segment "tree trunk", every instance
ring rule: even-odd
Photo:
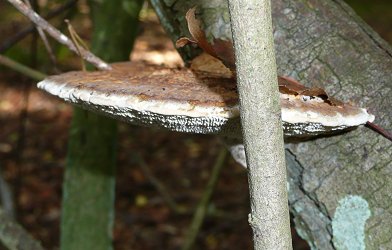
[[[249,222],[253,230],[254,249],[258,250],[265,249],[291,249],[291,239],[287,192],[282,123],[280,115],[281,111],[277,79],[277,75],[272,28],[270,0],[228,0],[235,52],[237,79],[237,84],[239,95],[241,121],[246,157],[248,164],[248,174],[251,210],[249,217]]]
[[[117,128],[116,121],[80,109],[75,107],[70,133],[64,184],[61,227],[61,249],[65,250],[92,249],[96,250],[103,249],[112,249],[112,228],[114,217],[116,144]],[[108,62],[128,60],[137,29],[138,14],[142,4],[142,0],[105,0],[103,1],[90,1],[94,29],[92,45],[93,52]]]
[[[288,169],[290,209],[294,216],[297,230],[308,242],[315,249],[392,249],[392,228],[389,224],[392,220],[392,182],[391,143],[365,127],[361,127],[354,131],[338,136],[323,138],[299,144],[287,144],[286,158]],[[318,86],[324,88],[335,97],[368,108],[376,117],[376,122],[388,130],[392,130],[392,101],[391,97],[392,67],[392,48],[373,31],[341,0],[272,0],[272,7],[278,74],[293,77],[309,86]],[[189,36],[184,18],[185,12],[196,4],[201,11],[208,37],[231,39],[229,19],[226,0],[151,0],[159,15],[166,30],[170,30],[172,39],[176,39],[181,36]],[[192,54],[186,54],[185,58],[190,58]]]

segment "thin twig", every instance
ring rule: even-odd
[[[16,143],[15,151],[14,152],[16,164],[17,168],[16,167],[17,175],[16,173],[17,178],[16,178],[13,186],[14,188],[15,197],[20,197],[22,184],[24,181],[25,175],[23,174],[24,164],[24,157],[23,157],[26,144],[27,130],[26,131],[27,126],[29,113],[28,106],[29,106],[30,94],[32,86],[31,81],[23,81],[23,87],[21,92],[22,94],[22,108],[19,115],[18,126],[18,135]],[[35,58],[33,58],[33,63],[35,63]],[[32,55],[36,53],[31,53]]]
[[[39,81],[43,80],[46,76],[46,75],[40,72],[30,68],[11,59],[2,55],[0,55],[0,64],[6,66],[27,76],[35,80]]]
[[[58,71],[57,66],[57,62],[52,49],[44,32],[38,25],[36,28],[39,35],[42,40],[45,47],[48,53],[50,59],[55,70],[56,71]],[[33,9],[32,4],[31,6],[30,0],[25,0],[25,4],[30,8]],[[37,6],[37,7],[39,6],[35,3]]]
[[[57,61],[52,48],[45,34],[42,29],[37,29],[38,33],[40,36],[42,40],[48,54],[55,72],[59,72],[57,65]]]
[[[201,227],[205,217],[209,203],[218,179],[222,168],[224,164],[227,154],[226,148],[222,147],[217,158],[212,170],[212,172],[206,187],[198,204],[192,220],[191,226],[189,227],[185,242],[181,250],[190,250],[193,246],[199,231]]]
[[[165,186],[154,176],[149,168],[145,162],[137,153],[133,154],[133,159],[135,159],[139,165],[145,175],[151,183],[157,190],[162,196],[162,197],[171,210],[178,214],[183,214],[181,213],[187,212],[186,211],[180,208],[176,203]]]
[[[21,30],[14,35],[4,40],[0,46],[0,53],[2,53],[6,51],[10,48],[15,44],[24,38],[29,34],[34,31],[36,26],[35,24],[31,24]],[[45,20],[51,19],[57,16],[65,11],[75,5],[75,3],[79,0],[72,0],[62,5],[57,8],[52,10],[46,15],[44,17]]]
[[[82,57],[81,53],[81,49],[85,49],[88,50],[88,48],[87,46],[77,33],[68,19],[65,19],[66,24],[73,43],[75,47],[76,47],[81,60],[82,70],[85,71],[86,71],[86,66]]]
[[[68,47],[68,48],[76,53],[78,53],[77,49],[69,38],[45,20],[30,8],[21,1],[19,0],[8,0],[11,4],[27,17],[38,26],[45,30],[46,32],[60,43]],[[110,70],[111,66],[107,63],[90,52],[82,48],[81,48],[80,52],[84,59],[92,64],[96,67],[101,70]]]
[[[378,125],[371,122],[368,122],[366,123],[367,127],[368,127],[374,131],[380,134],[387,139],[391,141],[392,141],[392,134]]]

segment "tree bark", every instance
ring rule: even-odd
[[[253,230],[254,249],[291,249],[291,239],[287,192],[282,123],[280,115],[281,111],[277,79],[277,74],[272,29],[270,0],[228,0],[235,53],[237,77],[237,85],[239,96],[242,131],[248,168],[248,176],[250,196],[251,212],[249,216],[249,222]]]
[[[389,223],[392,219],[392,167],[391,158],[392,146],[390,142],[367,128],[361,127],[354,131],[340,136],[315,140],[305,143],[288,145],[290,192],[289,199],[297,230],[314,248],[323,249],[392,249],[392,228]],[[293,1],[290,5],[278,1],[274,8],[277,15],[275,26],[275,39],[278,45],[277,56],[281,74],[290,75],[310,85],[323,87],[336,97],[345,101],[350,101],[367,108],[376,116],[375,122],[391,132],[392,126],[391,92],[392,72],[392,55],[390,46],[365,24],[342,0],[333,1]],[[365,221],[363,225],[342,220],[338,215],[343,208],[347,217],[353,212],[344,205],[348,201],[356,210],[354,222]],[[347,224],[347,229],[345,233],[338,229],[341,224]],[[372,215],[367,218],[368,211]]]
[[[21,226],[15,221],[0,207],[0,239],[1,243],[0,246],[4,245],[7,249],[30,250],[44,250],[40,242],[36,240]]]
[[[105,249],[112,249],[112,229],[114,217],[115,182],[115,168],[117,124],[114,120],[76,108],[75,107],[70,133],[64,184],[61,225],[61,249],[65,250],[92,249],[96,250]],[[103,1],[90,1],[94,30],[92,41],[92,51],[110,62],[115,61],[128,60],[133,41],[136,36],[138,16],[143,0],[105,0]]]
[[[392,229],[390,225],[392,218],[392,182],[391,143],[367,128],[362,127],[343,135],[319,139],[303,143],[287,145],[286,158],[288,170],[290,210],[294,216],[297,231],[315,249],[392,249]],[[392,90],[392,48],[373,31],[341,0],[272,0],[272,9],[278,74],[293,77],[309,86],[318,86],[324,88],[335,97],[368,108],[376,117],[376,122],[388,130],[392,130],[392,99],[390,98]],[[172,30],[172,38],[176,39],[181,36],[189,36],[184,18],[186,11],[197,4],[209,37],[230,39],[231,35],[226,0],[220,0],[164,0],[151,0],[156,6],[161,5],[170,22],[162,22],[166,29]],[[355,215],[357,224],[344,221],[342,214]],[[341,233],[342,225],[347,225],[346,233]],[[355,213],[350,208],[354,208]]]

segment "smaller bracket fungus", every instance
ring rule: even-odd
[[[241,138],[238,98],[235,80],[231,76],[222,77],[207,72],[199,73],[186,68],[176,69],[139,62],[125,62],[112,64],[113,69],[109,71],[83,72],[77,71],[49,77],[38,84],[38,87],[66,101],[92,111],[98,112],[132,124],[154,127],[159,127],[181,132],[212,134],[218,134],[235,138]],[[314,136],[333,133],[361,125],[374,120],[374,116],[370,114],[364,109],[345,104],[328,97],[321,89],[309,89],[288,78],[279,78],[281,97],[283,127],[285,136],[290,137],[308,138]]]

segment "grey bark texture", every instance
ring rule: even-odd
[[[287,145],[286,157],[289,181],[289,200],[297,231],[307,240],[313,249],[392,249],[392,156],[392,143],[366,128],[362,127],[354,131],[338,136],[323,138],[303,143]],[[376,117],[375,122],[388,130],[392,130],[392,51],[391,47],[372,30],[341,0],[272,0],[272,10],[278,74],[293,77],[309,86],[318,86],[324,88],[335,97],[368,108]],[[164,11],[160,17],[165,28],[171,31],[171,35],[174,40],[183,35],[189,36],[184,18],[185,12],[196,4],[200,10],[209,37],[231,38],[226,0],[151,0],[155,8],[162,7]]]
[[[0,207],[0,239],[1,243],[0,247],[3,246],[11,250],[44,250],[40,242],[36,240],[21,226],[16,222]]]
[[[284,149],[280,102],[277,80],[277,74],[272,30],[271,9],[270,0],[228,0],[234,45],[236,58],[237,86],[239,94],[242,131],[248,168],[248,176],[251,210],[249,221],[253,231],[254,249],[291,249],[291,238],[286,179],[286,170],[284,156]]]
[[[392,249],[392,143],[366,128],[362,127],[352,132],[339,136],[318,139],[306,143],[288,144],[288,165],[290,185],[289,199],[297,230],[311,245],[314,249]],[[392,86],[392,58],[391,48],[354,13],[343,1],[295,1],[289,2],[277,1],[274,9],[276,14],[275,23],[275,40],[277,44],[277,55],[280,74],[292,76],[309,85],[324,87],[334,96],[345,101],[350,101],[367,108],[376,116],[376,122],[388,130],[392,130],[391,90]],[[342,219],[341,213],[355,216],[351,222]],[[357,209],[353,211],[346,206],[347,202]],[[364,220],[364,226],[357,223]],[[340,230],[346,224],[346,230]],[[368,211],[372,215],[367,218]],[[360,206],[366,202],[367,206]]]

